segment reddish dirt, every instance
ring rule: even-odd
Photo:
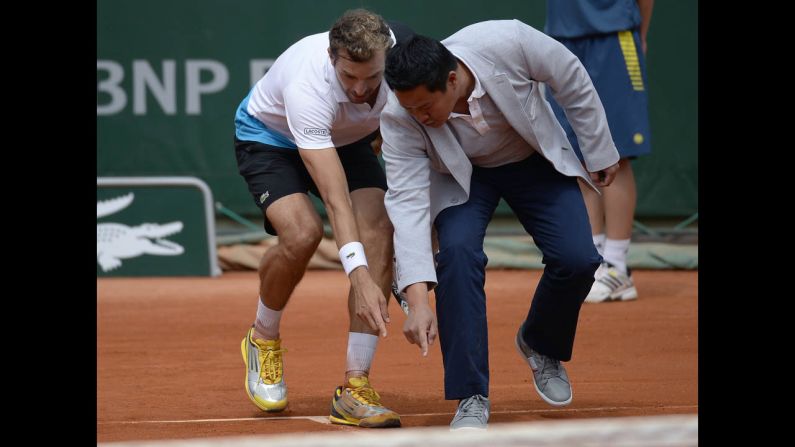
[[[255,272],[228,272],[218,278],[97,278],[97,442],[158,439],[170,439],[364,429],[317,423],[307,419],[272,419],[276,417],[327,416],[333,389],[343,380],[348,324],[346,305],[348,282],[342,271],[308,271],[284,313],[281,325],[290,400],[286,412],[264,415],[249,401],[243,387],[245,371],[239,344],[255,317],[258,281]],[[640,297],[637,301],[583,305],[572,361],[565,364],[574,388],[574,403],[562,409],[550,407],[535,394],[528,367],[516,353],[512,340],[526,313],[541,271],[487,271],[487,284],[491,377],[490,394],[493,423],[698,412],[697,271],[633,271]],[[386,405],[401,414],[403,427],[447,426],[457,403],[444,400],[441,355],[437,341],[425,359],[400,331],[406,316],[391,301],[389,336],[380,341],[370,378]]]

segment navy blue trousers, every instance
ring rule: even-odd
[[[476,394],[489,396],[488,334],[484,285],[487,260],[483,247],[486,229],[501,198],[505,200],[542,253],[545,266],[525,321],[524,340],[536,351],[562,361],[570,361],[580,308],[592,285],[595,271],[602,259],[593,243],[587,212],[576,178],[561,174],[540,154],[536,153],[522,161],[494,168],[473,167],[469,200],[464,204],[447,208],[439,213],[435,221],[440,250],[436,256],[437,267],[436,308],[445,375],[445,398],[449,400],[466,398]],[[514,344],[513,339],[499,342]],[[517,321],[517,330],[522,321]]]

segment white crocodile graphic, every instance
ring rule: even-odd
[[[121,259],[134,258],[145,254],[173,256],[182,254],[185,250],[181,245],[163,238],[182,231],[183,223],[178,221],[162,224],[146,223],[132,227],[117,223],[103,223],[97,225],[97,261],[104,272],[119,268],[122,264]],[[97,202],[97,219],[118,212],[130,205],[134,199],[134,194],[130,193],[123,196],[112,199]]]

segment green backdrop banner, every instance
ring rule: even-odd
[[[97,0],[97,176],[194,176],[206,181],[216,199],[235,212],[250,215],[258,213],[237,170],[232,143],[234,110],[252,85],[283,50],[305,35],[325,31],[344,10],[363,6],[387,18],[402,21],[421,33],[442,39],[465,25],[488,19],[518,19],[543,30],[545,7],[544,0],[477,1],[473,0],[334,1],[176,0]],[[638,188],[637,216],[686,216],[698,211],[698,139],[697,38],[698,2],[689,0],[656,1],[649,34],[647,65],[653,153],[634,162]]]

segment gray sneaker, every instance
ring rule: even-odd
[[[516,336],[515,342],[518,353],[522,356],[532,369],[535,389],[542,399],[551,405],[556,406],[565,406],[572,402],[572,389],[566,372],[561,362],[557,360],[539,353],[531,349],[524,341],[521,335],[524,324],[522,324]]]
[[[488,398],[478,394],[460,401],[458,407],[457,411],[450,425],[450,431],[465,430],[486,430],[490,411],[490,403]]]

